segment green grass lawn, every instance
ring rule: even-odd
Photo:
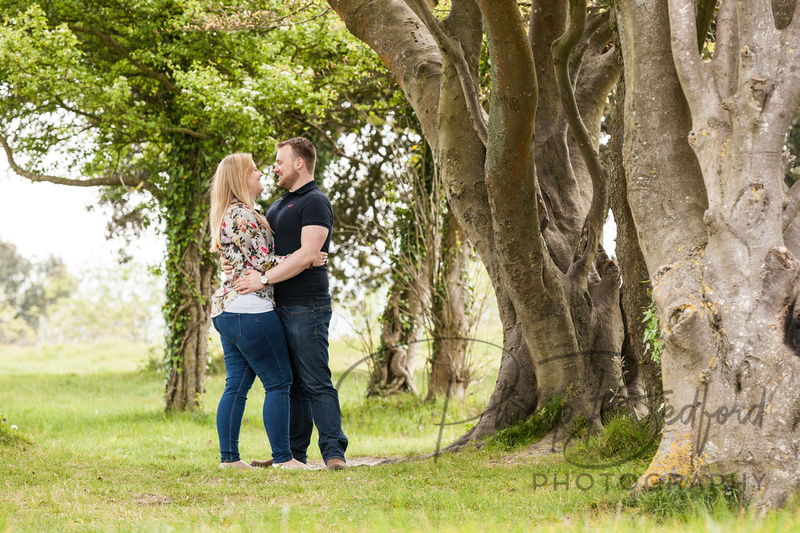
[[[429,457],[437,448],[443,406],[406,398],[365,399],[366,367],[362,366],[350,373],[340,386],[345,430],[351,442],[347,457],[355,464],[390,457],[398,462],[375,466],[355,466],[344,472],[246,471],[220,470],[214,414],[224,381],[222,374],[208,377],[205,412],[166,416],[162,409],[162,377],[145,369],[148,357],[145,346],[104,344],[92,346],[0,347],[0,412],[8,417],[0,432],[0,531],[213,531],[288,530],[311,531],[502,531],[555,530],[594,531],[800,531],[797,503],[761,518],[716,499],[687,498],[675,493],[653,496],[635,503],[619,476],[636,476],[646,468],[646,456],[603,470],[586,470],[567,463],[561,454],[537,455],[523,448],[505,452],[502,447]],[[252,390],[241,437],[241,452],[245,460],[270,456],[259,412],[263,393],[256,384]],[[448,443],[464,431],[464,420],[480,412],[494,383],[491,375],[463,402],[449,404],[442,444]],[[333,367],[336,379],[361,356],[343,345],[335,345]],[[322,463],[316,447],[309,459]]]

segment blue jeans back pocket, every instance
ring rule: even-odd
[[[242,331],[241,318],[239,314],[229,313],[223,313],[213,318],[212,323],[217,331],[230,342],[235,343],[242,335]]]

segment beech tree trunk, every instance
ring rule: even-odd
[[[649,274],[638,243],[637,232],[628,202],[627,185],[623,160],[624,119],[625,83],[623,75],[617,84],[609,153],[611,172],[610,193],[610,204],[616,224],[616,254],[620,267],[622,282],[620,295],[625,334],[622,349],[624,379],[631,399],[644,397],[642,402],[632,402],[639,418],[649,415],[657,415],[664,399],[660,364],[652,360],[651,353],[645,353],[644,335],[646,327],[642,321],[644,310],[651,305]]]
[[[643,487],[665,482],[703,483],[722,475],[740,482],[745,496],[760,508],[781,505],[790,493],[800,488],[800,471],[796,459],[800,446],[800,348],[798,344],[798,214],[790,208],[799,191],[784,186],[781,156],[784,136],[800,103],[800,60],[791,51],[800,46],[800,16],[774,16],[770,0],[722,1],[716,24],[716,51],[712,62],[704,63],[699,56],[693,2],[686,0],[654,1],[622,0],[618,4],[627,91],[625,106],[625,165],[629,202],[652,283],[657,310],[665,329],[662,369],[666,401],[664,434],[658,453],[638,484]]]
[[[574,24],[575,41],[564,42],[557,58],[563,74],[557,79],[551,46],[566,30],[567,13],[563,3],[533,2],[530,41],[515,1],[454,0],[447,20],[437,21],[423,1],[328,0],[351,32],[372,47],[395,75],[419,119],[426,139],[434,152],[454,215],[485,264],[496,293],[504,332],[504,351],[495,390],[480,421],[453,448],[478,440],[515,421],[526,418],[542,403],[561,396],[572,414],[584,413],[599,426],[603,411],[627,396],[621,368],[622,320],[619,305],[619,271],[598,246],[607,207],[607,188],[596,151],[604,102],[619,73],[613,50],[608,49],[611,33],[607,16],[594,13],[587,24]],[[492,82],[488,119],[479,99],[477,68],[483,32],[488,35],[492,57]],[[565,75],[575,81],[562,83]]]
[[[371,396],[392,394],[402,391],[410,391],[415,395],[419,395],[414,382],[414,371],[421,337],[419,325],[411,314],[408,298],[415,298],[411,291],[405,290],[396,284],[390,291],[390,296],[381,318],[382,327],[379,350],[373,359],[367,395]],[[420,308],[417,303],[414,308]]]
[[[463,400],[472,377],[467,358],[470,343],[466,338],[467,326],[466,306],[469,300],[468,289],[464,276],[471,248],[453,213],[448,210],[444,223],[441,250],[441,263],[433,293],[433,305],[431,314],[433,326],[433,345],[430,363],[431,367],[426,400],[431,400],[437,396],[448,395]]]

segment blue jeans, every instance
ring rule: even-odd
[[[340,405],[337,392],[332,383],[328,355],[328,329],[332,315],[331,304],[329,300],[322,303],[310,303],[306,305],[280,306],[277,310],[285,330],[294,379],[291,388],[291,419],[290,436],[291,448],[294,458],[302,462],[306,461],[314,423],[319,433],[319,447],[324,461],[334,458],[344,459],[348,441],[342,430]]]
[[[272,451],[274,463],[282,463],[292,459],[289,442],[289,392],[292,381],[292,374],[284,331],[276,312],[253,314],[237,314],[224,312],[212,320],[214,327],[220,334],[225,359],[226,373],[225,389],[219,403],[216,417],[222,463],[239,461],[238,440],[248,392],[257,375],[264,386],[265,394],[262,417]]]

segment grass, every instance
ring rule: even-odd
[[[167,415],[162,412],[162,380],[155,372],[144,370],[148,357],[146,347],[106,344],[101,346],[20,348],[0,347],[0,410],[7,420],[0,422],[0,531],[429,531],[526,531],[530,530],[617,531],[800,531],[797,501],[760,519],[732,504],[723,489],[699,494],[674,489],[632,497],[623,481],[644,472],[651,450],[637,456],[625,447],[638,431],[623,420],[601,443],[602,435],[576,441],[573,459],[596,450],[612,458],[622,454],[627,460],[600,470],[588,470],[562,454],[536,455],[520,444],[512,451],[505,445],[422,459],[437,449],[443,406],[406,398],[365,399],[366,368],[355,369],[340,386],[345,430],[351,441],[348,457],[355,462],[369,458],[415,458],[373,467],[353,467],[343,472],[237,471],[220,469],[213,415],[225,377],[210,375],[204,412]],[[444,416],[448,423],[441,444],[447,443],[463,432],[469,417],[480,412],[494,381],[488,378],[464,403],[451,402]],[[248,459],[269,456],[260,414],[260,397],[253,388],[241,437],[242,455]],[[339,356],[332,364],[336,381],[359,356],[340,346],[331,351]],[[314,449],[310,460],[320,462],[318,450]]]

